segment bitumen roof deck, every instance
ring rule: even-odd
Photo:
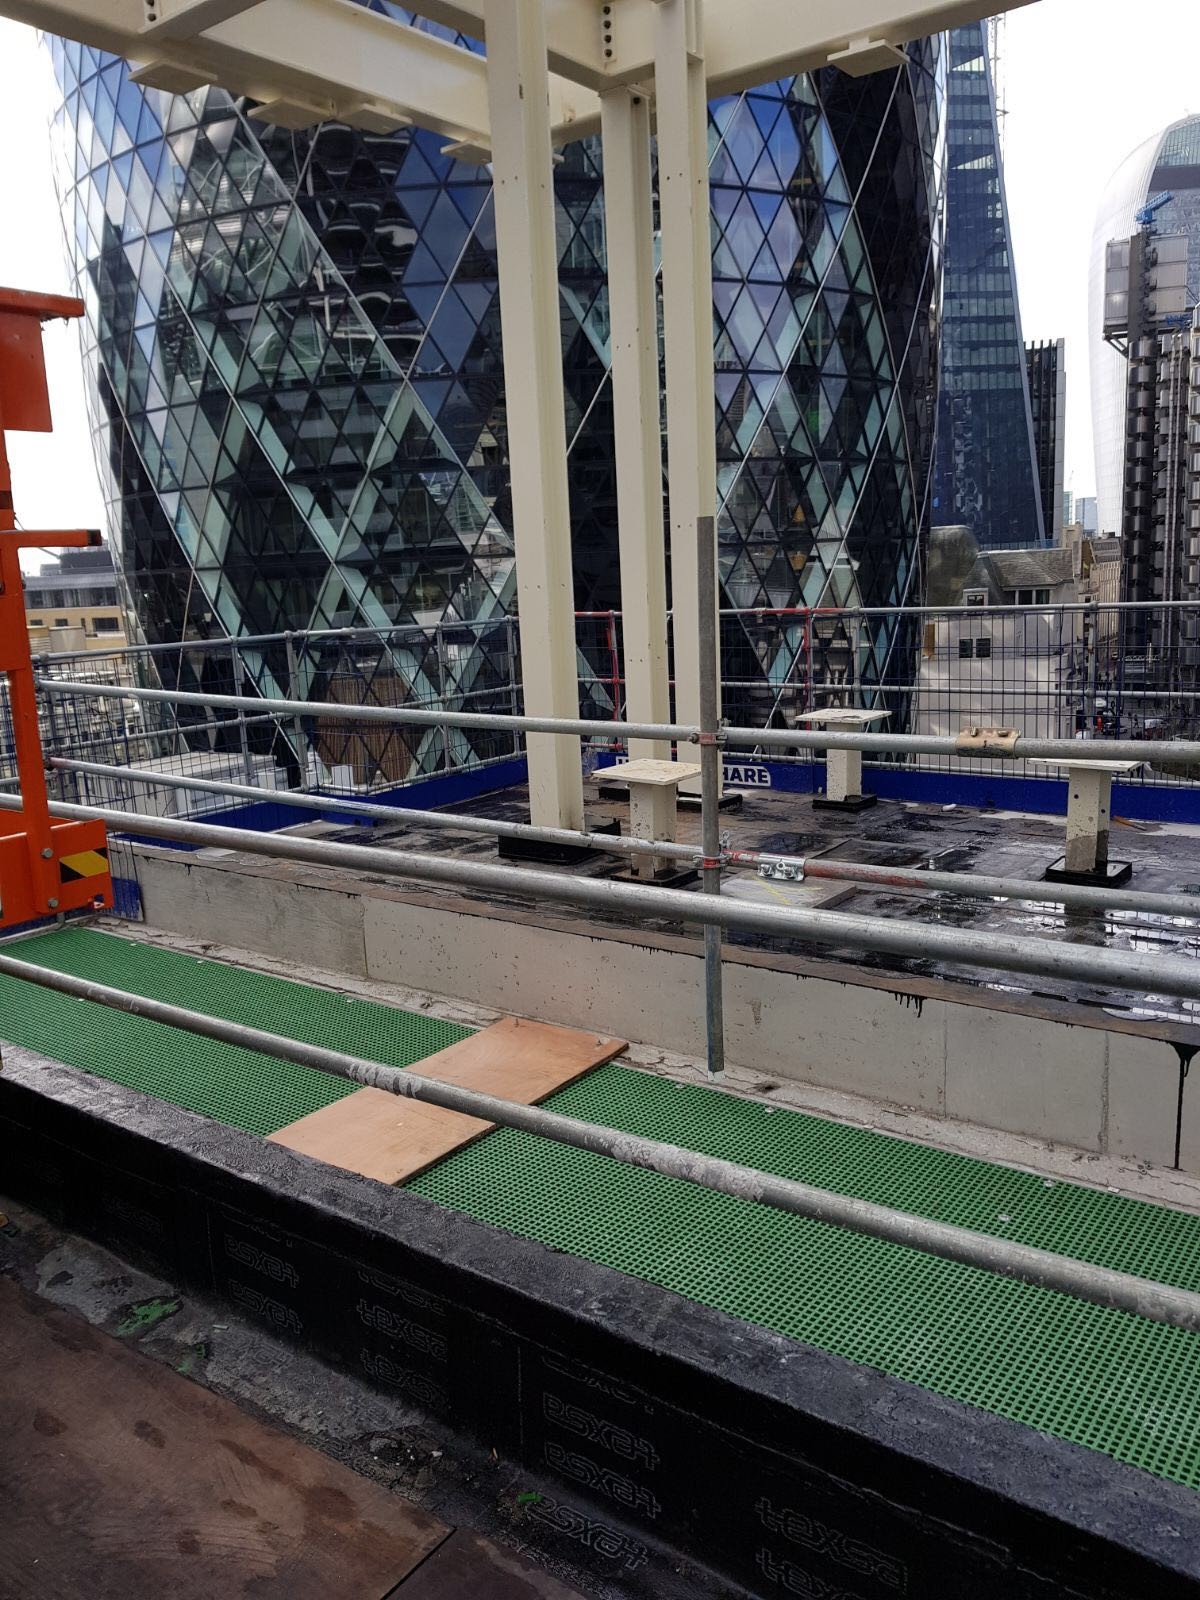
[[[886,1373],[1200,1490],[1200,1336],[708,1190],[525,1134],[499,1128],[416,1177],[407,1190],[497,1228],[629,1275]],[[1200,1217],[729,1094],[612,1064],[598,1068],[546,1102],[561,1113],[743,1162],[756,1168],[1200,1291]],[[346,1091],[345,1083],[6,977],[0,980],[0,1037],[221,1121],[263,1134]],[[83,927],[23,939],[14,949],[23,958],[142,993],[184,999],[192,1008],[408,1067],[465,1032],[436,1018]],[[404,1205],[404,1192],[380,1186],[380,1205]]]
[[[762,789],[743,792],[741,808],[722,812],[721,831],[730,848],[869,864],[1035,880],[1063,853],[1063,818],[885,799],[869,810],[854,816],[814,808],[812,795]],[[898,890],[812,879],[800,884],[763,882],[754,866],[733,866],[725,872],[725,891],[780,905],[792,904],[937,926],[1014,934],[1112,949],[1200,957],[1200,921],[1145,912],[1074,911],[1046,902]],[[729,931],[728,945],[853,965],[869,971],[939,977],[998,990],[1078,1001],[1125,1017],[1193,1022],[1200,1019],[1199,1003],[1164,995],[1138,994],[1061,977],[1030,977],[931,959],[910,958]],[[1110,856],[1134,864],[1128,889],[1200,895],[1200,826],[1124,819],[1113,817]],[[303,828],[329,838],[493,862],[497,851],[492,839],[397,821],[366,829],[357,827]],[[529,821],[527,789],[515,786],[444,809],[510,821]],[[588,910],[589,923],[679,935],[696,931],[662,919],[633,923],[626,915]],[[620,798],[599,797],[593,786],[588,803],[588,827],[615,816],[628,832],[628,804]],[[591,877],[610,877],[627,869],[627,860],[608,855],[553,870]],[[502,905],[520,902],[463,888],[419,885],[422,895]],[[680,810],[678,838],[700,847],[700,818],[696,811]]]

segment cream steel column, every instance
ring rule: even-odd
[[[525,714],[575,719],[579,716],[573,585],[546,44],[542,0],[484,0],[486,58],[499,276]],[[527,738],[531,821],[536,825],[582,830],[584,815],[579,738],[572,736],[530,734]]]
[[[657,321],[653,240],[649,101],[643,93],[621,88],[601,94],[606,246],[611,328],[611,354],[621,587],[622,631],[628,721],[669,723],[670,713]],[[670,759],[669,741],[629,740],[629,758]]]
[[[655,15],[655,90],[663,286],[668,462],[668,484],[676,721],[692,724],[700,723],[700,646],[697,520],[716,515],[716,488],[710,215],[707,148],[707,100],[699,0],[660,0]]]

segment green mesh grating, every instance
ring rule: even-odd
[[[355,1090],[355,1086],[324,1074],[0,976],[0,1036],[102,1077],[251,1132],[269,1133]],[[396,1066],[405,1067],[467,1036],[470,1031],[444,1021],[85,929],[66,929],[17,943],[10,952],[21,959],[219,1017]]]
[[[498,1130],[412,1181],[411,1190],[499,1227],[623,1271],[909,1381],[1200,1489],[1200,1337],[719,1194],[511,1130]],[[759,1168],[1191,1288],[1200,1287],[1200,1218],[1027,1174],[610,1065],[553,1096],[546,1105],[590,1121],[747,1162]]]
[[[512,1232],[607,1265],[926,1387],[1200,1489],[1200,1338],[745,1202],[512,1131],[500,1130],[451,1157],[409,1185],[414,1191]],[[586,1120],[674,1142],[788,1176],[1189,1288],[1200,1289],[1200,1218],[1001,1167],[610,1065],[553,1096],[548,1105]],[[0,978],[0,1034],[82,1068],[251,1131],[268,1132],[352,1090],[336,1079]],[[87,930],[68,929],[21,943],[13,953],[46,965],[394,1065],[408,1065],[467,1034],[454,1025]]]

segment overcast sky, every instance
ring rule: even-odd
[[[1077,494],[1094,493],[1087,362],[1087,281],[1094,216],[1111,174],[1133,147],[1171,122],[1200,108],[1200,0],[1039,0],[1005,16],[1000,74],[1005,100],[1006,179],[1025,339],[1067,339],[1067,486]]]
[[[1078,495],[1094,491],[1087,376],[1087,274],[1093,217],[1108,178],[1129,150],[1160,127],[1200,106],[1200,0],[1141,0],[1134,11],[1126,0],[1037,0],[1006,18],[1001,69],[1006,105],[1006,174],[1026,339],[1066,337],[1068,375],[1067,484]],[[51,174],[46,115],[53,96],[52,74],[29,29],[0,19],[0,284],[61,291],[68,284]],[[15,435],[10,442],[17,512],[26,527],[101,526],[104,511],[92,461],[74,328],[52,324],[46,336],[56,428],[54,436]]]

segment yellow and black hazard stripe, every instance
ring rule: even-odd
[[[109,873],[109,866],[107,847],[89,850],[61,857],[59,861],[61,881],[64,885],[83,879]]]

